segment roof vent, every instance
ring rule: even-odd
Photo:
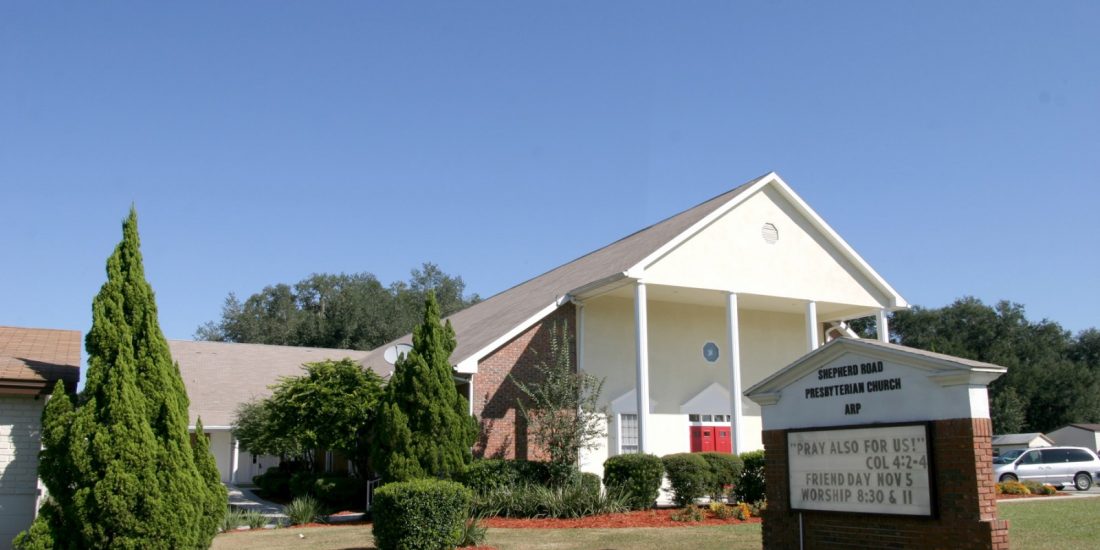
[[[770,244],[774,244],[778,241],[779,237],[778,231],[776,227],[771,223],[765,223],[762,227],[761,231],[763,239]]]

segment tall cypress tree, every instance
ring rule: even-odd
[[[159,326],[153,292],[144,275],[135,210],[123,222],[123,238],[107,261],[107,280],[93,301],[93,323],[84,343],[89,357],[85,388],[74,404],[59,383],[43,415],[43,449],[40,474],[51,498],[29,532],[16,540],[20,547],[95,548],[207,548],[225,511],[226,496],[202,436],[193,448],[187,430],[188,401],[177,363],[173,362]]]
[[[387,481],[400,481],[421,477],[450,478],[460,473],[472,459],[471,450],[477,435],[477,426],[473,417],[468,414],[466,400],[456,390],[449,358],[456,344],[454,331],[449,322],[441,324],[439,306],[433,292],[426,297],[423,322],[413,330],[413,349],[398,361],[382,400],[372,448],[373,467]]]

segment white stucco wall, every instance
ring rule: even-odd
[[[211,451],[214,455],[221,481],[225,483],[231,483],[231,470],[233,450],[233,440],[231,430],[211,430],[206,432],[210,435],[209,443]],[[242,447],[239,455],[237,485],[251,485],[253,476],[259,475],[271,467],[280,464],[279,457],[268,455],[259,455],[255,457]]]
[[[645,280],[650,283],[676,286],[727,290],[743,293],[840,303],[871,307],[887,307],[890,300],[795,210],[775,189],[767,187],[752,196],[699,233],[645,269]],[[779,239],[774,243],[767,243],[762,236],[762,226],[769,222],[777,228]]]
[[[37,459],[40,448],[40,420],[45,400],[19,396],[0,396],[0,549],[9,549],[12,538],[30,525],[35,515],[38,492]]]
[[[690,451],[688,412],[729,413],[728,401],[720,410],[686,411],[680,408],[713,384],[718,384],[729,394],[729,375],[726,315],[724,307],[681,304],[652,301],[648,304],[650,398],[654,406],[649,419],[650,453],[658,455]],[[584,329],[581,365],[584,370],[605,380],[603,401],[610,408],[611,402],[635,388],[634,304],[632,300],[613,296],[605,296],[586,301],[584,311]],[[805,354],[805,321],[801,315],[749,310],[739,310],[742,364],[742,387],[747,388]],[[613,415],[618,412],[633,412],[637,406],[628,406],[629,410],[612,410],[607,439],[599,449],[586,453],[582,458],[582,469],[602,475],[602,462],[617,449],[618,426]],[[762,449],[759,407],[743,397],[744,426],[741,434],[747,449]],[[714,342],[720,349],[719,361],[710,364],[703,358],[702,349],[706,342]]]

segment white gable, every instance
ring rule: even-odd
[[[632,389],[610,402],[610,411],[614,414],[637,414],[637,391]],[[651,397],[649,401],[650,405],[650,413],[656,413],[657,401]]]
[[[726,290],[740,293],[837,303],[879,308],[906,304],[814,214],[807,215],[804,203],[795,204],[784,194],[789,191],[776,182],[762,187],[696,233],[643,266],[645,282],[674,286]]]
[[[700,413],[728,412],[730,405],[730,398],[728,390],[723,386],[715,382],[708,386],[681,406],[680,412],[685,414]]]

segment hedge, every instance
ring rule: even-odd
[[[739,455],[743,465],[741,476],[736,488],[737,493],[741,501],[751,503],[766,499],[765,475],[764,471],[765,457],[763,450],[745,452]]]
[[[714,452],[699,453],[707,461],[710,471],[710,482],[707,491],[712,500],[717,500],[725,491],[725,487],[735,486],[739,481],[743,468],[743,463],[739,457],[728,453]]]
[[[384,485],[375,491],[372,509],[374,542],[379,550],[432,550],[454,548],[461,540],[465,523],[469,515],[473,492],[459,483],[432,479],[422,479]]]
[[[518,460],[483,459],[475,461],[468,465],[465,471],[459,476],[459,480],[462,484],[476,492],[483,493],[495,488],[509,488],[524,485],[535,485],[544,486],[550,483],[551,473],[549,465],[545,462]]]
[[[608,458],[604,463],[604,484],[607,488],[609,493],[621,493],[627,498],[627,502],[631,509],[637,510],[651,508],[657,499],[664,472],[664,465],[659,457],[648,454],[624,454]]]
[[[687,506],[693,504],[695,499],[707,495],[708,487],[712,486],[710,468],[706,460],[697,453],[677,453],[663,456],[662,461],[673,492],[673,498],[678,506]]]

